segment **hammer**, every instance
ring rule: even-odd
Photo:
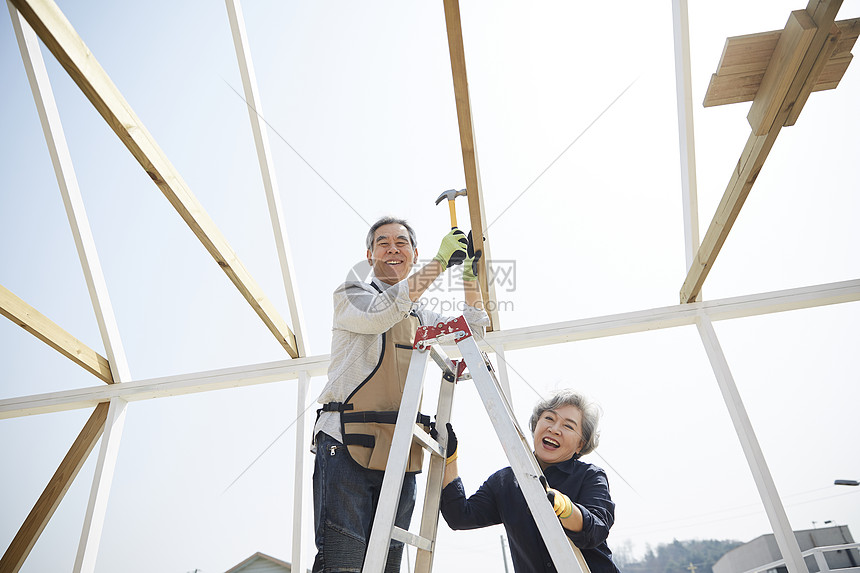
[[[457,227],[456,212],[454,204],[455,197],[468,195],[466,189],[457,190],[453,189],[449,189],[441,194],[436,200],[434,204],[438,205],[444,198],[448,200],[450,215],[452,229]]]

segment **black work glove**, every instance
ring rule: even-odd
[[[446,449],[446,465],[457,459],[457,453],[458,441],[456,435],[453,430],[451,423],[449,422],[446,427],[448,438]],[[435,440],[437,440],[439,435],[435,425],[435,420],[431,424],[430,436]]]
[[[473,243],[472,232],[471,230],[468,235],[467,244],[467,256],[464,262],[463,279],[465,281],[473,281],[477,280],[478,268],[478,262],[482,255],[482,251],[480,250],[475,251]]]

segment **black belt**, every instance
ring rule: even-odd
[[[343,412],[341,415],[343,423],[375,423],[396,424],[398,412],[394,411],[362,411],[358,412]],[[431,416],[422,414],[419,412],[416,418],[416,423],[429,427],[431,422]],[[350,410],[353,405],[348,404]]]

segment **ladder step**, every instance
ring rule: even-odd
[[[428,539],[411,533],[396,526],[394,526],[391,537],[394,539],[426,551],[432,551],[433,547],[433,542]]]
[[[427,450],[433,455],[444,458],[446,453],[442,448],[443,447],[418,425],[417,424],[413,426],[413,437]]]

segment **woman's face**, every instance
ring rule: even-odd
[[[536,457],[545,464],[554,464],[568,460],[583,447],[582,433],[582,413],[580,409],[571,405],[566,405],[552,410],[545,410],[539,417],[534,430],[534,449]]]

